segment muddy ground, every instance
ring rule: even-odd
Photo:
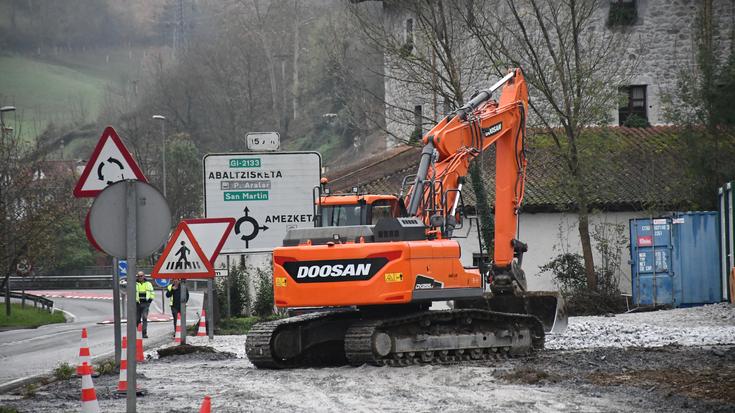
[[[290,372],[256,370],[245,360],[216,354],[206,355],[175,356],[171,359],[153,360],[142,366],[143,376],[139,383],[150,392],[139,400],[139,411],[164,411],[175,412],[196,411],[197,405],[205,393],[213,396],[214,411],[470,411],[487,411],[502,407],[505,411],[656,412],[696,411],[707,412],[735,412],[735,346],[719,346],[703,348],[667,346],[662,348],[601,349],[570,351],[546,351],[527,358],[449,366],[434,366],[399,368],[379,367],[304,369]],[[79,378],[45,386],[26,399],[5,400],[2,405],[26,412],[79,411]],[[103,411],[124,411],[126,401],[114,397],[110,392],[117,384],[117,376],[101,376],[94,381]],[[176,376],[161,377],[162,372],[174,373],[179,365],[183,371]],[[171,390],[179,381],[186,388]]]
[[[564,336],[548,338],[549,348],[530,357],[439,366],[383,367],[364,366],[274,371],[255,369],[244,355],[244,336],[221,336],[210,343],[204,338],[193,338],[190,343],[211,345],[219,352],[179,355],[147,361],[139,367],[139,383],[149,394],[139,399],[137,411],[196,412],[205,394],[211,395],[214,412],[266,411],[270,412],[357,411],[477,412],[484,411],[527,412],[735,412],[735,307],[722,304],[705,308],[612,317],[582,317],[570,320],[570,327]],[[43,387],[22,399],[20,395],[0,396],[0,406],[11,407],[21,412],[80,411],[80,380],[76,378]],[[112,396],[119,377],[109,374],[94,380],[103,412],[125,411],[125,399]]]

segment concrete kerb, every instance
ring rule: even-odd
[[[9,382],[0,384],[0,394],[7,394],[15,390],[31,384],[39,384],[43,386],[56,382],[57,378],[51,373],[43,373],[13,380]],[[144,349],[149,350],[160,346],[165,343],[170,341],[168,334],[148,340],[148,343],[144,344]],[[114,361],[114,350],[92,358],[91,362],[100,364],[109,361]]]

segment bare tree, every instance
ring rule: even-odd
[[[24,258],[32,262],[48,262],[57,246],[59,232],[65,221],[77,211],[78,206],[71,194],[75,177],[75,172],[72,166],[62,162],[49,162],[44,159],[45,149],[23,142],[18,132],[3,130],[0,134],[0,212],[3,218],[0,225],[0,271],[2,271],[2,282],[0,289],[5,289],[8,284],[10,275],[15,273],[17,264]],[[6,296],[6,312],[10,311],[9,301]]]
[[[410,0],[398,2],[391,2],[384,5],[387,11],[385,19],[377,19],[360,4],[351,6],[352,14],[366,41],[385,55],[386,98],[386,122],[405,126],[396,130],[387,130],[399,142],[416,142],[421,130],[416,127],[416,121],[420,116],[421,122],[435,122],[449,111],[462,105],[470,93],[488,80],[482,53],[473,43],[471,32],[466,29],[461,8],[465,1],[452,2]],[[421,113],[416,112],[420,105]]]
[[[490,2],[476,2],[465,16],[466,27],[470,30],[476,43],[484,53],[485,59],[499,76],[508,67],[521,67],[531,87],[533,119],[551,137],[564,161],[570,177],[570,191],[576,200],[579,218],[578,229],[581,241],[588,288],[595,291],[597,285],[589,225],[589,183],[586,179],[585,163],[581,161],[580,144],[587,126],[608,124],[610,120],[610,109],[617,107],[618,87],[625,84],[636,64],[635,60],[630,60],[624,52],[628,47],[628,36],[622,29],[609,30],[605,27],[600,0],[498,0]]]

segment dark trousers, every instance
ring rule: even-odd
[[[170,306],[172,315],[173,317],[173,322],[174,332],[176,331],[176,327],[178,315],[180,313],[180,309]]]
[[[146,302],[137,303],[137,325],[140,325],[142,322],[142,331],[143,335],[147,335],[147,327],[148,321],[147,319],[149,311],[150,303]]]

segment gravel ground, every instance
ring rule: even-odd
[[[214,412],[262,411],[278,412],[345,411],[445,411],[468,412],[498,410],[513,412],[610,412],[735,411],[735,394],[731,388],[735,380],[735,307],[719,304],[705,307],[605,317],[573,317],[566,334],[547,338],[547,350],[526,358],[447,366],[417,366],[398,368],[365,366],[275,371],[255,369],[244,355],[244,336],[219,336],[210,344],[206,338],[190,338],[189,344],[210,345],[221,353],[180,355],[150,360],[139,367],[139,384],[149,392],[138,401],[138,411],[196,412],[205,394],[212,395]],[[16,396],[0,396],[0,406],[14,407],[22,412],[79,411],[80,382],[79,378],[46,386],[27,399]],[[125,411],[125,399],[115,399],[111,393],[117,383],[117,376],[101,376],[94,381],[103,412]]]
[[[672,310],[616,315],[612,317],[571,317],[565,334],[548,336],[545,348],[565,350],[612,347],[618,348],[637,347],[659,347],[669,345],[696,346],[730,344],[735,343],[735,308],[726,303]]]

